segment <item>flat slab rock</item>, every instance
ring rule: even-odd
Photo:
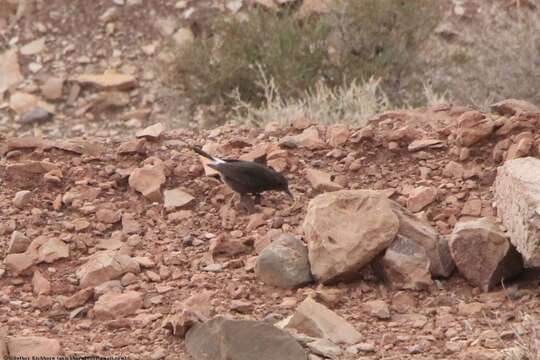
[[[527,157],[507,161],[503,166],[499,167],[495,183],[495,198],[497,206],[497,212],[508,232],[511,242],[523,256],[525,267],[540,267],[540,160],[532,157]]]
[[[265,322],[249,320],[235,320],[222,317],[217,317],[203,324],[197,324],[188,331],[185,339],[185,343],[188,353],[196,360],[299,360],[308,360],[307,354],[298,341],[285,331]]]

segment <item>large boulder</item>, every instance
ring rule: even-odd
[[[280,237],[263,249],[257,259],[255,270],[260,279],[267,284],[284,288],[291,288],[311,282],[313,280],[311,275],[307,249],[303,242],[292,235],[283,233]]]
[[[391,201],[393,211],[398,218],[399,224],[398,234],[403,237],[413,241],[425,250],[427,256],[430,262],[430,271],[433,276],[439,276],[446,277],[450,275],[454,269],[455,265],[449,251],[447,239],[439,234],[435,228],[425,221],[418,218],[412,213],[395,202]]]
[[[540,160],[532,157],[527,157],[507,161],[503,166],[499,167],[495,183],[495,198],[497,206],[497,212],[508,232],[511,242],[523,257],[525,267],[540,267]]]
[[[399,220],[392,210],[390,201],[380,192],[368,190],[342,190],[319,195],[310,201],[303,225],[304,233],[307,241],[312,274],[316,279],[326,282],[337,280],[353,276],[364,266],[370,262],[391,244],[399,229]]]
[[[461,274],[472,284],[479,287],[484,291],[488,291],[500,283],[502,279],[507,279],[517,274],[522,270],[523,264],[521,256],[503,233],[498,229],[497,225],[486,218],[458,222],[455,226],[449,243],[451,253],[455,261],[457,267]]]
[[[285,360],[307,360],[307,354],[300,344],[288,333],[268,323],[250,320],[236,320],[217,317],[203,324],[195,324],[187,333],[185,342],[188,353],[196,360],[272,360],[276,359]]]

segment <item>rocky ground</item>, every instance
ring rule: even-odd
[[[343,317],[359,332],[360,350],[342,347],[338,359],[379,358],[503,358],[502,349],[515,349],[521,338],[532,334],[528,321],[538,313],[537,282],[526,275],[486,293],[464,281],[457,271],[449,278],[391,278],[389,283],[381,282],[369,271],[356,276],[356,281],[322,286],[320,282],[289,290],[266,285],[254,268],[258,252],[282,231],[310,243],[305,223],[308,202],[319,193],[344,189],[376,189],[415,213],[418,220],[447,240],[456,222],[484,216],[496,220],[492,189],[497,167],[504,161],[529,155],[539,157],[538,115],[530,115],[531,105],[511,102],[496,109],[507,115],[484,114],[457,107],[386,113],[365,128],[354,130],[342,125],[318,127],[302,120],[287,128],[270,123],[264,131],[227,126],[203,133],[186,130],[163,131],[157,124],[128,140],[52,140],[12,138],[3,142],[1,167],[2,191],[1,229],[5,258],[2,273],[2,323],[11,336],[44,336],[61,340],[63,352],[122,354],[135,358],[186,358],[183,340],[171,333],[170,317],[186,307],[207,317],[227,313],[236,317],[272,321],[290,316],[308,295]],[[203,164],[187,145],[198,145],[224,156],[252,159],[266,153],[270,165],[286,173],[298,200],[293,205],[281,194],[268,194],[253,215],[236,208],[229,190],[212,176],[205,176]],[[342,261],[340,249],[335,247],[335,259]],[[422,266],[408,265],[403,266],[426,272]],[[401,290],[413,287],[424,291]],[[324,271],[315,275],[325,279]]]
[[[534,263],[536,253],[519,232],[520,216],[528,216],[526,200],[515,209],[512,202],[524,193],[512,183],[512,168],[507,169],[508,178],[497,177],[497,170],[506,160],[540,156],[539,110],[531,104],[512,101],[494,107],[489,115],[456,106],[385,113],[360,130],[341,125],[322,127],[301,118],[290,126],[269,123],[263,130],[228,125],[211,130],[189,130],[189,113],[171,92],[159,85],[160,70],[154,59],[166,57],[162,46],[169,40],[184,42],[212,11],[235,11],[236,6],[204,1],[162,1],[149,4],[144,1],[8,1],[0,4],[0,32],[10,49],[0,54],[0,91],[6,100],[0,104],[0,254],[0,356],[7,349],[11,355],[82,354],[124,355],[132,359],[188,359],[187,350],[196,357],[211,345],[198,342],[208,329],[196,324],[220,314],[286,327],[301,344],[258,323],[241,323],[245,333],[215,323],[207,324],[248,342],[230,347],[252,346],[254,333],[278,341],[293,359],[309,356],[342,359],[535,359],[538,309],[538,279],[530,268],[501,286],[500,280],[522,270],[515,257]],[[191,145],[204,145],[206,150],[226,157],[252,159],[265,154],[269,165],[286,174],[297,199],[293,204],[281,193],[268,194],[252,215],[231,202],[231,194],[190,149]],[[341,205],[344,216],[307,209],[309,202],[324,193],[330,209],[338,203],[333,197],[341,190],[381,190],[372,200],[387,210],[378,216],[361,205],[366,194],[357,194],[359,201]],[[347,218],[361,219],[365,217],[376,235],[377,246],[353,253],[347,243]],[[334,248],[317,240],[322,233],[345,243]],[[417,238],[403,232],[404,217],[415,226]],[[331,234],[323,224],[326,214],[336,221]],[[199,114],[192,129],[209,120],[209,114]],[[354,257],[351,265],[337,273],[332,269]],[[457,4],[453,10],[466,13],[471,8]],[[471,239],[468,230],[484,234]],[[454,260],[459,268],[448,276]],[[325,320],[340,331],[324,327]],[[506,234],[495,224],[506,224]],[[450,242],[450,253],[441,245]],[[469,222],[482,217],[486,223]],[[535,162],[523,165],[534,170]],[[282,270],[291,264],[291,274]]]

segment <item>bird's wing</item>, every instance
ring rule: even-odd
[[[217,164],[213,164],[213,168],[221,173],[228,178],[234,179],[236,182],[251,186],[255,183],[260,184],[268,183],[273,181],[272,170],[269,169],[257,163],[240,161],[233,162],[230,162]]]

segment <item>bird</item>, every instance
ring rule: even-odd
[[[191,148],[198,154],[212,161],[207,166],[217,171],[222,181],[229,186],[232,190],[240,195],[241,201],[246,195],[251,194],[255,196],[255,202],[260,202],[262,192],[269,191],[280,191],[286,193],[291,199],[295,198],[289,189],[288,180],[283,174],[266,165],[264,156],[254,161],[248,161],[232,159],[223,159],[210,155],[198,147],[194,146]]]

